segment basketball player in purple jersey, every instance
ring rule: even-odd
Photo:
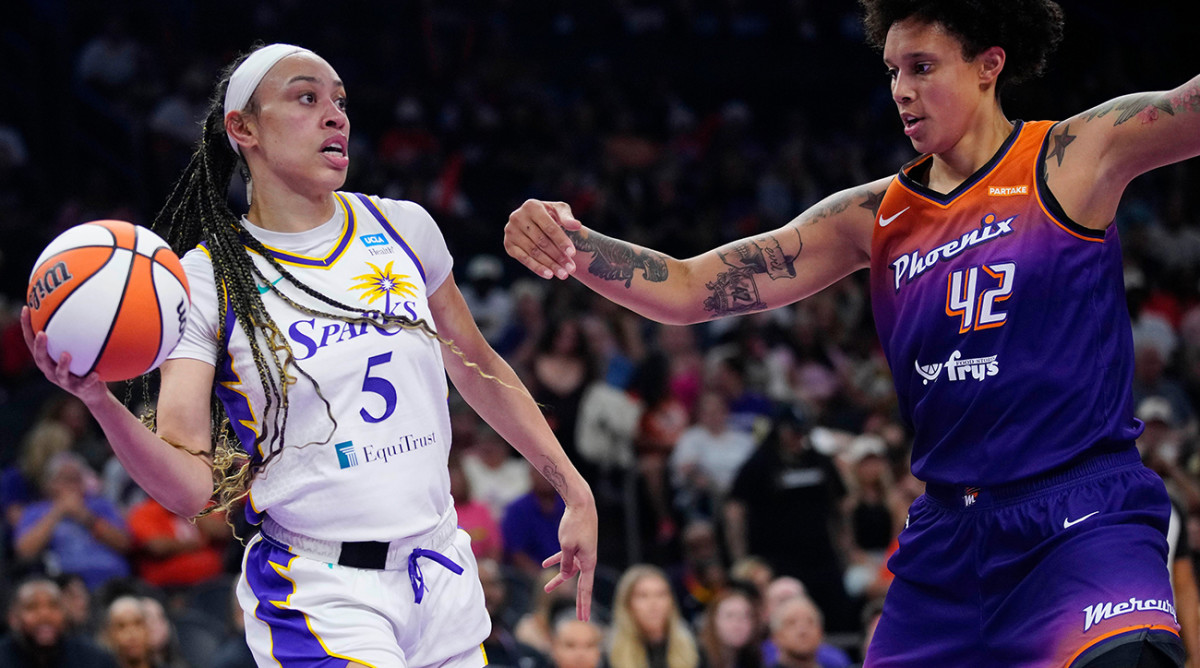
[[[912,468],[928,489],[913,505],[890,568],[896,575],[865,664],[873,668],[1178,666],[1183,660],[1166,564],[1169,503],[1162,482],[1141,464],[1133,442],[1142,430],[1131,403],[1132,334],[1123,291],[1120,243],[1112,222],[1123,190],[1139,173],[1200,155],[1200,76],[1171,91],[1126,95],[1059,122],[1017,122],[1006,117],[998,99],[1004,85],[1037,75],[1062,34],[1062,10],[1051,0],[862,0],[868,37],[881,51],[904,132],[920,155],[898,174],[835,194],[779,229],[681,261],[582,227],[565,203],[530,200],[512,213],[504,235],[507,252],[544,278],[569,276],[647,317],[668,323],[688,323],[782,306],[811,295],[858,269],[869,267],[875,321],[892,370],[901,412],[914,433]]]
[[[590,488],[563,452],[536,404],[507,363],[484,341],[453,279],[451,257],[437,223],[417,204],[340,191],[350,162],[346,87],[328,61],[302,47],[274,44],[254,50],[230,66],[220,80],[193,159],[155,224],[182,256],[193,299],[181,343],[162,366],[155,432],[147,429],[93,373],[84,379],[69,374],[69,355],[49,359],[44,332],[33,336],[26,308],[21,323],[37,364],[49,379],[81,398],[99,422],[120,461],[142,488],[175,513],[188,518],[204,510],[215,490],[223,508],[244,497],[248,516],[262,528],[247,544],[236,594],[244,612],[247,642],[260,666],[313,667],[480,668],[488,663],[481,644],[491,628],[468,534],[457,528],[447,466],[450,447],[447,376],[473,408],[532,462],[563,498],[566,508],[559,526],[559,569],[547,589],[578,573],[577,616],[588,618],[598,523]],[[240,168],[253,186],[249,212],[239,217],[227,207],[227,183]]]

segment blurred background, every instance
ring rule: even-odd
[[[662,327],[594,297],[571,282],[542,282],[505,256],[501,244],[508,213],[528,197],[567,201],[588,226],[682,258],[782,224],[835,190],[892,174],[915,154],[900,128],[879,54],[864,45],[857,5],[849,0],[618,0],[601,4],[546,0],[463,0],[319,3],[308,0],[107,2],[6,0],[0,25],[0,426],[3,590],[31,571],[57,576],[74,611],[60,631],[99,642],[123,664],[206,667],[248,665],[228,595],[242,549],[223,522],[189,524],[169,515],[132,486],[84,409],[49,385],[33,367],[16,321],[33,261],[48,241],[71,225],[107,217],[148,225],[189,158],[218,71],[255,41],[300,43],[326,57],[347,84],[352,125],[348,190],[419,202],[438,220],[456,260],[455,273],[482,330],[534,392],[567,450],[586,472],[601,505],[601,566],[595,625],[556,624],[574,600],[538,593],[545,526],[558,523],[552,497],[519,457],[453,396],[452,472],[460,516],[474,536],[495,628],[488,652],[493,666],[577,665],[557,649],[572,632],[604,662],[664,624],[691,639],[695,655],[672,654],[670,666],[770,666],[780,643],[810,644],[824,667],[856,663],[889,578],[884,562],[920,483],[908,475],[908,432],[897,417],[890,377],[873,331],[864,274],[854,275],[801,304],[760,315],[689,327]],[[1147,428],[1142,451],[1179,499],[1179,568],[1192,569],[1188,536],[1200,536],[1196,413],[1200,390],[1200,165],[1193,161],[1141,177],[1128,191],[1118,218],[1137,353],[1136,399]],[[1195,28],[1180,17],[1181,3],[1063,0],[1067,35],[1044,77],[1007,92],[1003,104],[1010,119],[1059,119],[1121,94],[1175,87],[1196,74]],[[28,511],[70,488],[92,500],[118,528],[99,560],[83,546],[22,542]],[[132,596],[143,602],[144,648],[113,630]],[[630,607],[631,593],[660,585],[670,594],[666,613]],[[811,485],[770,493],[771,481],[789,471],[810,472]],[[812,633],[772,634],[797,615]]]

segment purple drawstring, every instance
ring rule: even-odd
[[[463,573],[463,568],[447,557],[436,551],[418,548],[413,550],[408,559],[408,572],[414,593],[416,603],[420,604],[423,598],[424,592],[428,590],[425,584],[422,572],[418,563],[419,558],[427,558],[436,562],[457,575]]]

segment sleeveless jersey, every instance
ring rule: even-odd
[[[1102,232],[1085,228],[1067,218],[1044,182],[1042,157],[1052,121],[1018,123],[995,156],[955,190],[943,196],[922,185],[912,175],[930,167],[932,156],[924,156],[905,166],[886,191],[873,232],[871,254],[872,306],[881,341],[892,371],[902,415],[914,432],[912,471],[921,480],[954,485],[997,485],[1051,471],[1084,455],[1129,447],[1143,426],[1132,414],[1133,345],[1123,283],[1122,255],[1115,225]]]
[[[288,401],[283,450],[269,462],[252,483],[246,514],[256,523],[266,511],[285,528],[320,539],[338,541],[388,540],[430,532],[452,508],[447,467],[450,440],[446,377],[439,343],[420,331],[392,326],[384,328],[311,315],[287,304],[276,290],[300,305],[326,313],[339,312],[288,283],[261,255],[249,254],[270,285],[256,279],[264,303],[295,356],[287,386]],[[243,224],[295,276],[314,290],[362,312],[377,310],[432,322],[427,299],[449,275],[453,262],[434,220],[417,204],[338,192],[334,218],[315,229],[299,233],[278,233]],[[202,246],[187,253],[183,259],[194,299],[182,341],[170,357],[189,357],[216,365],[214,388],[241,442],[257,464],[265,459],[268,440],[254,446],[268,408],[247,337],[231,313],[218,314],[215,278],[208,250]],[[227,331],[226,349],[217,350],[219,327]],[[259,332],[261,350],[270,350]]]

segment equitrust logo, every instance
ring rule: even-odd
[[[395,443],[388,445],[377,445],[371,444],[356,447],[354,441],[345,441],[334,446],[337,454],[340,469],[345,469],[365,464],[386,463],[399,458],[408,453],[440,443],[435,431],[425,435],[413,434],[401,436]]]
[[[346,441],[335,445],[340,469],[344,469],[355,466],[359,464],[357,453],[355,449],[353,441]]]

